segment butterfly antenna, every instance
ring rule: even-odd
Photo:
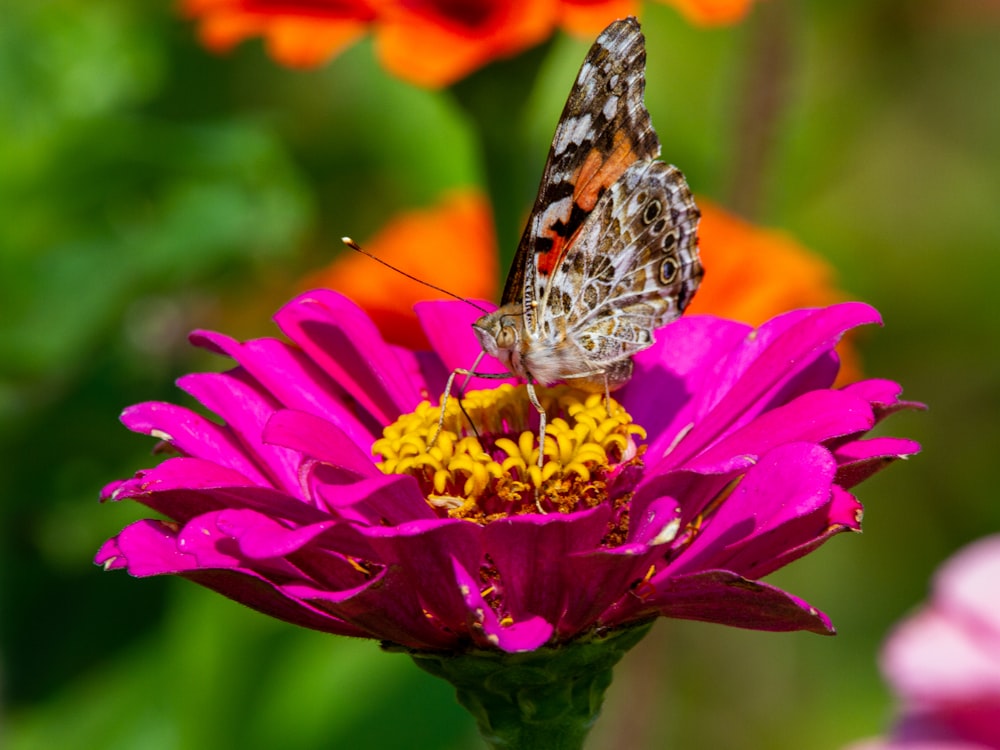
[[[459,295],[428,282],[402,270],[373,254],[361,248],[354,240],[349,237],[342,237],[341,240],[346,246],[358,252],[383,265],[397,273],[420,284],[457,300],[465,303],[485,314],[489,314],[489,311],[469,300]]]

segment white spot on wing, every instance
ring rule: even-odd
[[[570,143],[580,145],[590,137],[591,131],[591,115],[584,112],[581,116],[563,121],[562,126],[558,130],[552,145],[555,152],[559,153],[566,150]]]
[[[572,210],[572,197],[567,196],[547,206],[543,212],[539,215],[540,223],[540,227],[549,228],[558,221],[566,219],[570,214]]]
[[[609,121],[614,121],[619,99],[617,96],[611,96],[606,102],[603,109],[603,116]]]

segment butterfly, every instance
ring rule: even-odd
[[[703,275],[698,252],[697,230],[700,214],[681,171],[659,160],[660,144],[644,104],[646,45],[637,20],[631,17],[614,22],[601,33],[583,61],[555,132],[538,193],[509,272],[499,308],[479,318],[472,326],[483,351],[472,368],[458,373],[472,374],[484,354],[498,359],[509,372],[526,382],[529,399],[540,415],[539,466],[544,460],[545,414],[534,387],[562,382],[590,391],[609,393],[629,381],[633,368],[632,356],[654,344],[654,330],[679,317],[694,296]]]

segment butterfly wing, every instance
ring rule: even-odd
[[[660,145],[643,102],[645,54],[644,39],[636,19],[630,18],[612,23],[598,38],[587,54],[570,94],[556,130],[537,197],[508,276],[501,304],[519,303],[523,305],[525,331],[538,331],[536,302],[542,297],[553,274],[560,266],[575,236],[600,199],[634,162],[654,159],[659,155]]]
[[[572,357],[584,365],[570,375],[607,372],[610,367],[653,344],[653,330],[679,317],[692,298],[703,275],[697,247],[697,228],[700,214],[682,174],[677,168],[658,161],[634,164],[600,199],[568,250],[562,266],[554,273],[541,304],[545,338],[565,337],[567,344],[578,348]]]

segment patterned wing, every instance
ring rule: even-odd
[[[658,161],[634,164],[601,199],[580,230],[561,267],[556,271],[540,305],[543,324],[554,328],[542,334],[556,335],[555,326],[564,327],[566,340],[577,346],[589,372],[599,371],[653,344],[653,330],[679,317],[692,298],[703,275],[697,247],[697,229],[700,213],[681,172],[675,167]]]
[[[659,156],[660,145],[643,102],[645,54],[644,39],[636,19],[628,18],[612,24],[598,37],[584,61],[558,124],[543,175],[539,192],[508,276],[501,304],[522,303],[525,315],[525,331],[537,331],[538,323],[533,303],[540,298],[553,273],[560,265],[576,234],[602,196],[636,161],[648,161]]]

